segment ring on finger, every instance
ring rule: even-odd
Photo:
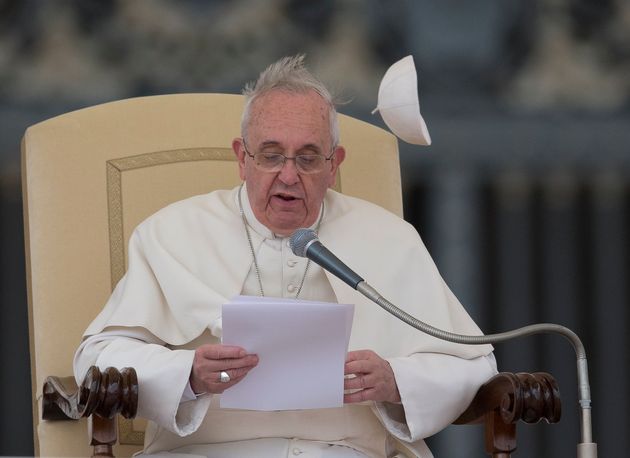
[[[230,382],[231,379],[229,374],[225,371],[221,371],[220,374],[219,381],[222,383],[226,383]]]

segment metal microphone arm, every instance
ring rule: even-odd
[[[563,326],[547,323],[530,325],[514,330],[501,333],[476,336],[462,335],[442,330],[421,321],[405,312],[384,298],[373,288],[322,245],[314,231],[307,229],[298,229],[291,235],[290,242],[291,248],[295,255],[309,258],[336,276],[390,313],[409,325],[431,336],[454,343],[474,345],[498,343],[515,338],[541,333],[549,333],[560,334],[571,342],[576,353],[577,363],[578,394],[581,414],[581,441],[577,446],[577,458],[597,458],[597,445],[592,440],[591,400],[586,353],[582,342],[574,332]]]
[[[431,336],[454,343],[476,345],[497,343],[519,337],[542,333],[552,333],[561,335],[570,341],[575,351],[577,359],[577,374],[579,393],[578,395],[581,415],[581,441],[577,447],[577,458],[597,458],[597,446],[592,440],[591,400],[588,373],[588,368],[585,349],[579,337],[571,330],[561,325],[546,323],[536,324],[501,333],[476,336],[462,335],[442,330],[421,321],[397,307],[382,296],[364,280],[356,284],[356,290],[405,323]]]

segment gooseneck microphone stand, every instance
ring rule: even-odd
[[[309,258],[397,318],[418,330],[439,339],[459,344],[475,345],[499,343],[516,338],[534,334],[549,333],[558,334],[569,340],[575,350],[577,361],[578,401],[580,406],[581,426],[581,440],[577,446],[577,458],[597,458],[597,446],[592,439],[591,398],[586,354],[584,346],[578,336],[571,330],[561,325],[546,323],[536,324],[505,332],[478,336],[462,335],[442,330],[432,326],[416,318],[397,307],[382,296],[362,278],[348,267],[333,254],[321,244],[314,231],[310,229],[297,229],[290,238],[292,252],[298,256]]]

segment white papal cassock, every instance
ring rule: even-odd
[[[356,304],[349,350],[371,349],[390,362],[403,401],[399,404],[367,402],[329,409],[267,412],[219,409],[219,395],[191,396],[189,380],[195,348],[201,344],[221,342],[221,305],[237,294],[258,294],[259,288],[238,200],[239,188],[193,197],[164,208],[139,225],[130,238],[127,271],[103,310],[88,328],[75,357],[75,375],[80,381],[90,365],[136,368],[139,380],[139,415],[150,420],[145,439],[145,454],[174,450],[206,456],[342,456],[391,456],[400,443],[418,456],[431,456],[422,439],[449,425],[469,403],[480,385],[496,372],[490,346],[469,346],[452,344],[428,336],[404,324],[313,263],[309,267],[299,298]],[[324,244],[392,302],[423,321],[439,328],[470,335],[481,332],[443,281],[415,229],[399,218],[376,205],[329,190],[324,201],[319,237]],[[295,297],[308,261],[291,253],[287,238],[276,237],[254,217],[244,188],[242,201],[266,296]]]

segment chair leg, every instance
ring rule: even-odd
[[[91,444],[93,447],[93,457],[114,457],[113,450],[113,446],[117,441],[117,415],[110,419],[101,417],[98,415],[92,415],[88,418],[90,419],[91,439]]]
[[[485,417],[485,440],[486,452],[494,458],[510,458],[512,452],[516,450],[516,425],[512,423],[506,424],[502,419],[497,409],[491,412],[488,412]]]

